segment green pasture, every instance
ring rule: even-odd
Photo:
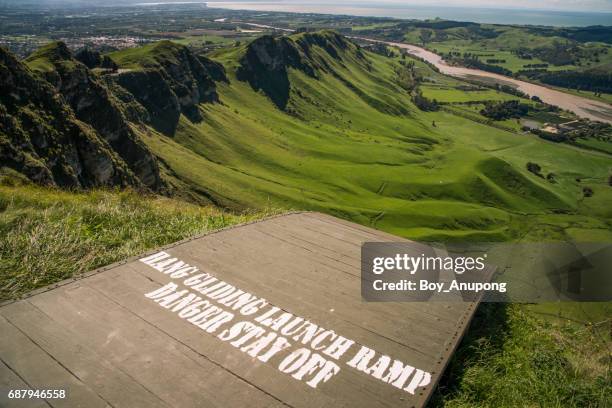
[[[411,103],[410,95],[394,83],[393,60],[368,52],[368,65],[350,53],[343,54],[341,62],[331,58],[315,45],[315,57],[326,58],[335,75],[320,71],[318,79],[309,77],[300,71],[290,69],[291,96],[288,108],[293,114],[280,111],[261,93],[255,93],[248,83],[239,81],[234,73],[245,47],[236,47],[213,52],[212,57],[225,65],[231,83],[218,85],[221,103],[202,106],[203,121],[195,124],[182,117],[176,136],[170,139],[151,132],[143,136],[151,148],[170,166],[181,181],[213,196],[218,203],[235,208],[273,206],[319,210],[407,237],[425,240],[504,240],[525,238],[542,223],[553,238],[564,238],[566,227],[610,230],[604,219],[611,215],[607,205],[612,196],[612,190],[605,184],[612,166],[608,158],[501,129],[444,111],[428,113],[421,112]],[[527,161],[538,162],[545,171],[556,174],[557,182],[553,184],[526,171]],[[584,182],[594,187],[597,194],[587,199],[582,197]],[[455,98],[470,98],[473,92],[461,97],[458,90],[446,90]],[[483,91],[501,100],[510,97],[493,91]],[[514,131],[520,126],[517,121],[509,121],[505,126]],[[564,213],[551,221],[550,213]]]
[[[477,102],[510,100],[519,99],[518,97],[494,90],[483,88],[485,89],[467,91],[454,87],[440,86],[436,84],[426,84],[420,87],[424,96],[430,99],[435,99],[439,102],[450,103],[456,103]]]

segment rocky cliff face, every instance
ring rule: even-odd
[[[95,68],[99,68],[113,70],[117,70],[118,68],[116,64],[108,56],[102,55],[98,52],[88,48],[84,48],[75,54],[75,59],[82,63],[91,69]]]
[[[237,71],[237,79],[249,82],[252,88],[258,91],[262,91],[281,109],[285,109],[289,100],[290,86],[287,68],[296,68],[313,77],[315,76],[315,68],[306,58],[293,41],[287,37],[281,37],[263,36],[250,43],[243,57],[240,61],[240,66]]]
[[[69,106],[50,84],[37,76],[7,51],[0,47],[0,164],[15,169],[38,183],[68,187],[117,186],[141,186],[140,181],[111,147],[94,129],[78,120]]]
[[[199,108],[199,103],[209,103],[219,101],[215,82],[227,80],[222,66],[202,56],[196,56],[187,47],[167,41],[162,41],[149,47],[143,59],[127,60],[138,65],[138,69],[128,69],[115,77],[116,82],[130,92],[149,112],[152,125],[162,132],[167,135],[173,135],[180,116],[182,113],[193,122],[201,121],[202,117]]]
[[[198,104],[219,101],[214,81],[227,81],[223,66],[203,56],[197,56],[184,46],[165,41],[143,48],[137,49],[129,69],[122,69],[110,58],[88,50],[82,51],[75,57],[62,42],[48,44],[21,62],[4,49],[0,49],[0,165],[12,168],[41,184],[71,187],[118,186],[132,186],[160,192],[169,192],[173,187],[164,181],[158,160],[150,151],[138,135],[148,124],[171,137],[174,133],[181,114],[195,122],[203,119]]]
[[[291,85],[288,76],[288,69],[292,68],[303,72],[310,77],[317,77],[319,72],[334,72],[326,58],[316,54],[316,47],[320,48],[328,57],[341,63],[345,53],[352,52],[356,59],[366,59],[359,47],[344,37],[334,32],[325,31],[314,33],[305,33],[287,37],[263,36],[251,42],[247,47],[244,55],[241,59],[237,74],[239,80],[247,81],[255,90],[262,91],[281,109],[286,109],[289,99]]]
[[[156,70],[139,70],[124,72],[112,78],[115,83],[123,88],[132,95],[133,95],[137,102],[143,106],[147,113],[148,122],[156,129],[162,133],[169,136],[174,135],[181,113],[181,108],[178,98],[160,71]]]
[[[54,69],[40,70],[45,77],[66,100],[79,120],[88,124],[105,140],[131,170],[141,183],[153,190],[158,190],[162,186],[158,166],[156,160],[136,134],[131,129],[122,110],[121,102],[107,89],[104,83],[82,63],[73,58],[70,52],[63,43],[54,43],[45,47],[29,57],[26,61],[36,67],[36,61],[42,59]]]

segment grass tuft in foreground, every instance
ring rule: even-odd
[[[569,321],[551,321],[539,318],[525,305],[498,303],[488,303],[480,306],[469,330],[461,345],[451,361],[431,402],[430,406],[462,407],[608,407],[612,397],[611,354],[609,336],[610,320],[604,321],[605,325],[579,324]]]
[[[208,207],[200,207],[183,202],[154,196],[145,196],[129,191],[96,191],[77,193],[31,186],[0,186],[0,300],[14,298],[29,291],[173,242],[198,234],[269,215],[272,211],[254,213],[232,214]]]

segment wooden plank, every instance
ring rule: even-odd
[[[203,336],[198,330],[180,330],[182,322],[169,313],[158,313],[154,310],[147,308],[148,302],[144,297],[138,295],[147,278],[137,274],[123,274],[121,279],[112,280],[102,279],[98,282],[91,282],[91,285],[122,305],[137,312],[141,318],[153,324],[164,331],[175,333],[179,341],[198,353],[204,355],[233,372],[245,371],[245,379],[259,388],[268,390],[272,394],[277,395],[284,394],[288,405],[296,407],[318,407],[341,406],[343,402],[336,399],[336,393],[331,389],[322,388],[320,392],[315,393],[298,382],[287,383],[282,381],[284,376],[275,369],[265,364],[249,361],[250,369],[244,370],[245,362],[235,348],[229,347],[224,343],[220,343],[213,338]],[[354,396],[369,393],[371,397],[358,399],[351,406],[359,407],[386,406],[383,398],[379,405],[375,404],[371,396],[373,390],[364,389],[361,385],[350,385],[350,379],[356,383],[362,376],[357,376],[350,378],[344,388],[350,389]],[[123,292],[116,290],[120,288],[130,288]],[[338,331],[342,329],[342,325],[337,325]]]
[[[315,212],[284,216],[225,230],[182,242],[164,249],[170,256],[241,290],[266,301],[260,312],[252,316],[216,303],[180,279],[175,279],[134,258],[74,282],[66,282],[52,290],[42,291],[24,300],[0,307],[0,331],[8,333],[0,341],[0,386],[45,388],[62,383],[69,388],[69,399],[51,402],[52,406],[174,407],[195,406],[218,407],[320,407],[337,406],[364,407],[423,406],[468,324],[477,304],[471,303],[366,303],[361,300],[360,246],[367,241],[408,242],[403,239]],[[312,322],[319,331],[350,340],[349,350],[332,357],[324,352],[331,342],[322,347],[287,336],[292,345],[264,362],[257,359],[264,353],[249,355],[239,346],[221,338],[242,321],[252,323],[265,310]],[[169,283],[175,283],[178,288],[235,314],[219,330],[209,333],[145,295]],[[291,370],[292,355],[320,355],[327,364],[337,365],[338,373],[312,387],[306,383],[321,367],[317,366],[301,377]],[[370,349],[375,357],[360,367],[348,363]],[[390,367],[398,361],[399,368],[406,367],[406,377],[398,379]],[[263,336],[282,336],[258,320]],[[430,384],[417,386],[428,372],[432,376]],[[49,406],[47,401],[37,400],[33,406]]]
[[[245,269],[251,270],[248,282],[241,281],[241,285],[264,284],[269,281],[263,275],[266,270],[265,265],[272,256],[264,258],[259,257],[263,250],[270,247],[277,248],[272,258],[280,264],[291,264],[292,259],[304,258],[310,262],[294,263],[291,268],[278,271],[275,275],[275,280],[268,285],[269,290],[277,290],[279,286],[287,289],[291,286],[301,287],[297,300],[308,303],[310,299],[321,297],[335,301],[335,308],[340,314],[344,310],[353,311],[354,306],[361,303],[361,299],[354,294],[360,292],[360,274],[352,280],[336,273],[340,268],[327,258],[322,261],[315,252],[309,250],[296,254],[297,250],[304,249],[299,245],[295,245],[289,240],[284,242],[275,240],[273,234],[264,235],[254,234],[251,230],[249,234],[257,239],[243,239],[243,235],[232,235],[226,233],[222,241],[218,236],[211,236],[209,240],[217,242],[209,245],[198,243],[197,250],[184,256],[194,255],[189,259],[197,263],[212,262],[206,260],[215,257],[215,268],[222,272],[224,276],[232,276],[238,271]],[[383,312],[390,317],[396,316],[398,319],[391,329],[403,333],[410,329],[413,335],[419,334],[422,325],[428,326],[444,320],[456,321],[460,316],[460,310],[444,303],[404,303],[391,309],[383,304],[372,303],[369,308],[363,310],[363,319],[373,323],[379,323],[379,319],[367,317],[372,312]],[[239,245],[242,256],[236,260],[234,246]],[[434,317],[423,322],[421,318],[423,313]],[[428,344],[435,343],[436,339],[428,338],[423,343]],[[355,258],[359,258],[360,254],[359,250],[351,254]],[[254,229],[259,233],[262,226],[255,225]],[[419,326],[405,327],[411,322]],[[308,306],[316,308],[317,303]],[[371,330],[383,330],[379,327]],[[416,310],[420,312],[416,318]],[[184,250],[188,252],[189,245]],[[261,259],[262,264],[256,264]],[[443,328],[448,325],[440,324]]]
[[[147,389],[119,367],[108,361],[102,350],[85,347],[79,340],[82,334],[62,326],[37,307],[27,301],[15,303],[4,308],[2,312],[4,316],[12,321],[16,327],[30,338],[36,339],[37,344],[55,359],[86,383],[107,402],[115,407],[123,406],[130,407],[169,407],[170,405],[155,395],[155,391]]]
[[[248,399],[251,406],[275,406],[274,400],[232,375],[226,370],[211,363],[207,358],[195,354],[186,349],[183,345],[161,330],[99,293],[84,285],[62,288],[60,296],[53,296],[56,292],[49,292],[29,300],[37,307],[45,310],[64,328],[74,331],[78,330],[87,335],[81,335],[79,341],[83,346],[106,353],[112,363],[137,380],[146,388],[154,391],[156,395],[170,406],[193,406],[199,404],[209,407],[238,407],[246,399],[238,390],[250,389]]]
[[[0,407],[11,408],[47,408],[51,406],[44,400],[38,399],[23,399],[9,398],[8,394],[9,390],[31,390],[32,388],[20,378],[18,374],[9,367],[5,362],[0,360]]]
[[[308,304],[299,305],[300,302],[291,301],[290,297],[277,294],[274,296],[265,296],[270,302],[270,304],[279,305],[283,305],[283,310],[316,322],[325,327],[334,327],[340,333],[351,338],[361,344],[375,346],[389,350],[390,354],[392,351],[399,352],[411,347],[410,346],[381,335],[371,330],[365,329],[354,322],[343,319],[327,309],[317,311],[310,308]],[[138,282],[139,278],[136,273],[129,275],[125,275],[122,279],[122,283],[136,287],[142,286],[142,282]],[[418,354],[414,356],[415,362],[425,363],[431,360],[426,353],[414,350]],[[144,271],[142,275],[145,279],[154,280],[155,278],[148,271]],[[156,281],[161,287],[162,281]],[[270,292],[264,292],[264,294],[274,294]],[[233,283],[230,279],[226,281]]]
[[[33,389],[65,389],[69,398],[53,400],[53,407],[66,407],[81,406],[106,408],[108,404],[102,397],[98,395],[74,373],[71,372],[51,355],[44,350],[36,343],[12,324],[2,315],[0,321],[0,358]]]
[[[329,310],[334,309],[336,315],[351,317],[354,323],[398,341],[409,332],[411,338],[419,338],[423,348],[435,347],[440,338],[440,333],[425,330],[424,326],[432,326],[439,322],[432,319],[423,321],[409,310],[413,307],[409,303],[397,304],[393,312],[402,317],[391,324],[388,319],[380,319],[373,315],[369,308],[363,308],[360,296],[360,280],[354,277],[351,280],[352,284],[348,286],[344,275],[340,278],[334,278],[334,268],[321,263],[316,267],[311,266],[316,262],[311,253],[303,253],[302,257],[312,262],[294,262],[296,255],[290,244],[285,245],[253,233],[257,238],[246,243],[240,236],[236,238],[235,243],[240,242],[241,258],[236,258],[234,249],[230,248],[226,251],[222,251],[219,244],[213,245],[214,251],[210,250],[208,246],[198,245],[198,251],[173,251],[174,255],[184,258],[195,264],[202,264],[214,256],[214,267],[222,276],[239,278],[237,285],[261,294],[262,297],[270,298],[275,295],[283,298],[282,303],[287,307],[295,303],[292,309],[304,313],[312,313],[318,318]],[[292,265],[276,273],[272,281],[267,276],[266,259],[262,259],[259,255],[265,247],[277,247],[273,259],[279,264]],[[237,274],[245,270],[250,270],[247,279],[243,280]],[[430,308],[434,309],[443,305],[430,304]],[[360,308],[360,313],[355,317],[355,308]],[[158,276],[153,270],[149,272]],[[439,325],[443,329],[447,326]],[[254,249],[249,246],[254,245]]]

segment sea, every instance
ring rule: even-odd
[[[612,12],[572,11],[560,11],[529,9],[512,9],[490,8],[455,7],[430,6],[380,1],[327,1],[323,0],[305,1],[293,0],[271,1],[254,1],[216,1],[206,2],[209,7],[226,8],[236,10],[275,11],[282,12],[312,13],[380,17],[389,17],[405,19],[431,19],[438,18],[459,21],[466,21],[484,23],[557,26],[573,26],[612,25]]]

